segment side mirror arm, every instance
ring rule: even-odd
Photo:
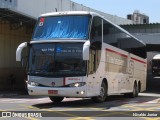
[[[26,42],[22,43],[18,46],[18,47],[16,51],[16,61],[21,61],[21,55],[23,48],[27,47],[29,45],[30,44]]]

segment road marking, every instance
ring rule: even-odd
[[[0,111],[7,111],[3,109],[4,110],[0,109]]]
[[[79,116],[72,114],[66,113],[61,111],[53,110],[46,109],[42,109],[40,110],[44,110],[46,111],[42,113],[51,112],[53,112],[58,114],[65,115],[71,117],[79,117]]]
[[[33,120],[41,120],[36,118],[31,117],[25,117],[26,119]]]
[[[160,103],[160,99],[159,98],[148,102],[145,103]]]
[[[0,111],[15,111],[15,108],[11,109],[1,110]],[[26,110],[26,108],[16,108],[16,110]]]
[[[141,108],[134,105],[130,105],[126,104],[128,105],[123,105],[123,107],[132,108],[136,110],[137,111],[154,111],[156,110],[152,110],[158,107],[157,106],[153,107],[145,108]],[[145,105],[144,104],[144,106],[145,106]]]
[[[97,120],[91,117],[78,117],[76,118],[66,119],[69,120]]]
[[[155,117],[157,118],[151,117],[152,118],[145,117],[141,117],[144,118],[146,120],[160,120],[160,117]]]
[[[20,98],[15,99],[9,98],[11,99],[7,98],[4,98],[0,100],[0,103],[27,103],[25,102],[29,103],[29,102],[33,103],[37,103],[38,100],[38,103],[44,103],[44,100],[46,102],[50,102],[49,98],[40,98],[36,99],[38,98],[30,99],[25,99],[27,98],[23,99],[24,98],[18,99]]]

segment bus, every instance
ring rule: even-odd
[[[43,95],[47,96],[54,102],[58,103],[62,101],[65,97],[70,98],[90,98],[96,102],[104,102],[107,98],[107,96],[120,94],[131,97],[137,97],[139,92],[146,90],[146,72],[147,68],[146,53],[146,47],[145,43],[144,43],[133,36],[128,32],[117,25],[113,23],[97,13],[85,11],[70,11],[66,12],[56,12],[43,14],[39,17],[33,33],[31,41],[22,43],[18,47],[16,53],[16,60],[19,61],[23,60],[21,53],[26,46],[28,48],[27,71],[27,79],[28,81],[27,86],[29,95]]]
[[[154,56],[151,61],[152,75],[154,77],[156,77],[160,76],[160,54],[158,54]]]

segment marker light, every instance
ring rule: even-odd
[[[32,86],[39,86],[39,83],[34,82],[32,81],[28,81],[28,84]]]

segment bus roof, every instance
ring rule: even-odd
[[[57,16],[68,15],[84,15],[91,14],[91,12],[87,11],[63,11],[61,12],[54,12],[42,14],[41,17],[53,16]]]
[[[160,54],[158,54],[154,56],[153,59],[160,59]]]
[[[70,15],[87,15],[98,16],[104,19],[108,22],[116,27],[125,33],[130,37],[135,39],[135,43],[136,45],[131,45],[135,47],[135,46],[140,47],[140,46],[142,47],[146,47],[146,44],[142,41],[132,35],[127,31],[114,23],[109,20],[103,16],[102,16],[99,14],[94,12],[86,11],[64,11],[60,12],[54,12],[43,14],[39,17],[57,16]],[[140,45],[137,46],[138,43]]]

